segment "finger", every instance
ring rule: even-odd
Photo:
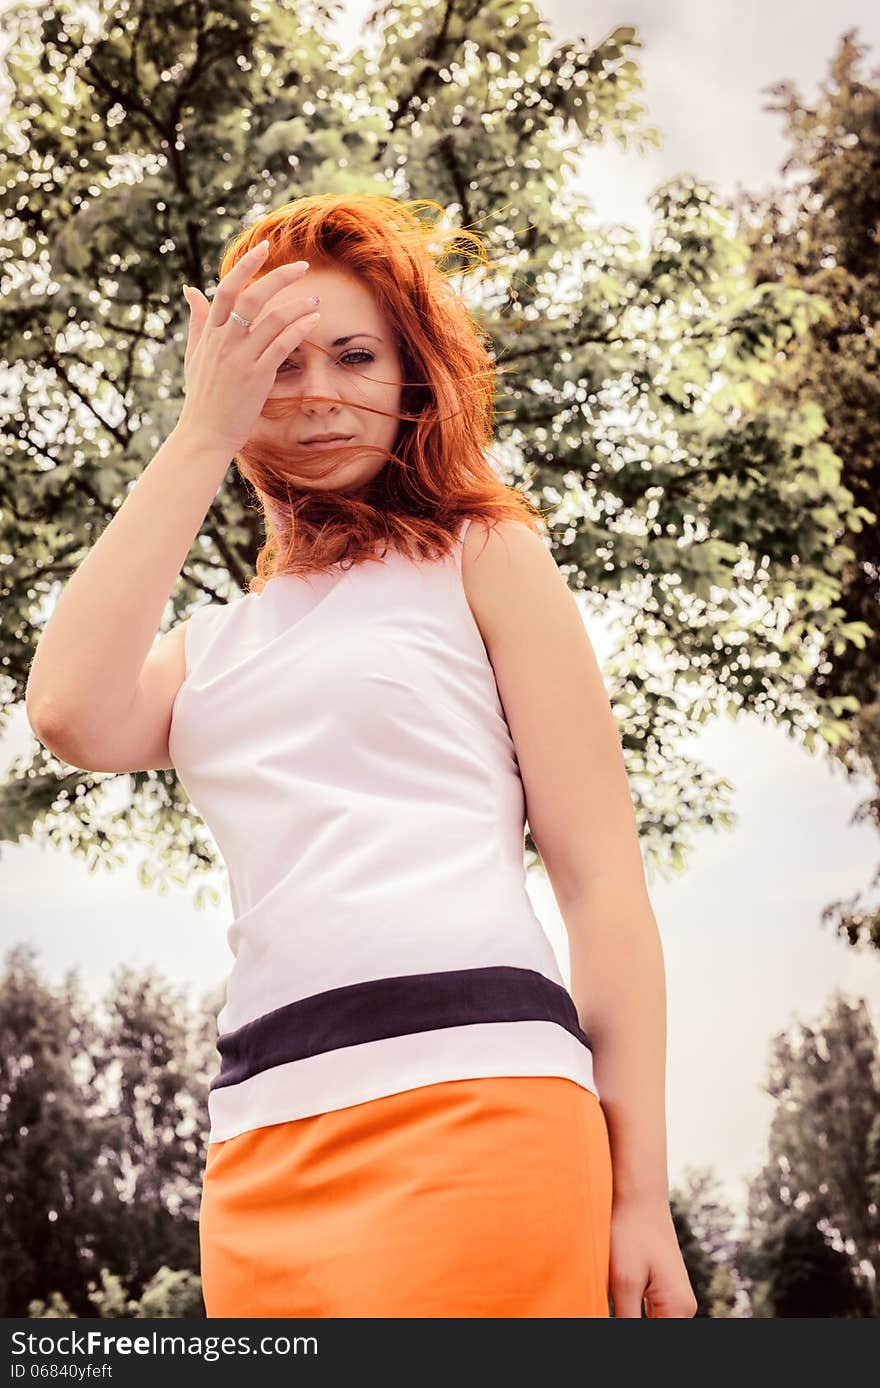
[[[643,1314],[642,1305],[642,1294],[631,1285],[618,1285],[616,1289],[612,1286],[611,1290],[614,1306],[614,1318],[641,1318]]]
[[[199,327],[203,325],[210,311],[210,302],[196,287],[184,286],[183,291],[184,297],[188,305],[190,313],[190,321],[194,326]]]
[[[211,327],[223,326],[227,321],[231,310],[235,305],[239,295],[263,262],[268,252],[268,241],[264,241],[251,248],[235,264],[220,281],[212,299],[208,322]]]
[[[649,1309],[647,1314],[654,1318],[690,1318],[695,1315],[697,1307],[693,1301],[688,1302],[682,1296],[672,1296],[666,1297],[655,1295],[648,1301]]]
[[[301,343],[307,334],[320,319],[320,311],[316,311],[310,301],[305,301],[299,305],[299,311],[294,321],[290,323],[290,309],[284,314],[279,331],[277,316],[274,312],[268,313],[261,322],[257,330],[259,337],[265,340],[264,348],[259,359],[260,363],[271,367],[273,371],[283,362],[288,353]]]
[[[309,261],[298,261],[280,265],[257,278],[241,293],[237,296],[234,306],[237,313],[246,318],[255,326],[263,317],[263,311],[267,306],[271,306],[274,299],[293,284],[302,279],[309,267]]]
[[[280,265],[264,274],[259,274],[244,290],[236,295],[229,311],[220,326],[225,328],[232,310],[241,317],[247,319],[251,327],[238,326],[242,335],[251,335],[258,320],[262,322],[264,308],[296,281],[302,278],[310,266],[307,260]],[[213,317],[208,318],[207,327],[214,327]],[[289,321],[289,310],[284,315],[284,322]],[[261,340],[260,349],[265,345],[265,337]]]
[[[184,361],[184,366],[186,370],[201,338],[210,310],[210,303],[198,289],[190,286],[184,286],[184,296],[189,307],[189,328],[185,350]]]

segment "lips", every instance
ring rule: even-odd
[[[311,444],[350,441],[352,436],[337,434],[327,434],[310,437],[302,441],[306,445]]]

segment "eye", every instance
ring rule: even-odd
[[[340,361],[346,361],[350,358],[354,357],[359,358],[361,362],[372,362],[374,358],[373,354],[366,349],[351,349],[340,357]],[[277,373],[284,372],[292,366],[296,366],[296,362],[289,359],[277,367]]]

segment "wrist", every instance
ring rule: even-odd
[[[612,1203],[615,1208],[668,1209],[670,1202],[669,1185],[646,1184],[624,1185],[614,1180],[612,1196]]]
[[[237,447],[233,442],[200,423],[187,417],[184,409],[171,431],[170,437],[185,447],[188,453],[215,458],[228,466],[233,460]]]

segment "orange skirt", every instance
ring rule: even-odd
[[[421,1086],[344,1108],[251,1130],[208,1145],[200,1217],[202,1291],[208,1317],[482,1317],[609,1317],[608,1284],[612,1179],[610,1148],[604,1115],[596,1094],[564,1076],[514,1076],[457,1080]]]

